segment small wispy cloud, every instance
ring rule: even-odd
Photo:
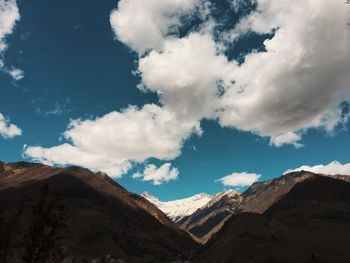
[[[71,100],[70,98],[66,98],[64,102],[62,103],[60,103],[56,102],[53,107],[54,108],[48,109],[44,109],[42,105],[45,101],[43,98],[39,98],[37,99],[33,99],[31,102],[37,114],[43,116],[57,116],[68,113],[72,111],[72,110],[71,106],[70,108]]]
[[[2,136],[4,138],[12,138],[16,136],[20,136],[22,134],[22,130],[14,124],[10,123],[10,120],[0,113],[0,136]]]
[[[7,71],[14,80],[18,81],[24,78],[24,71],[20,69],[16,68],[14,68],[12,69]]]
[[[253,173],[241,172],[236,172],[216,180],[216,182],[221,182],[224,186],[241,187],[249,186],[256,182],[261,176],[261,175]]]
[[[164,164],[158,168],[155,165],[151,164],[147,165],[142,173],[139,172],[134,174],[132,177],[136,179],[141,177],[143,181],[150,181],[155,185],[160,185],[165,182],[168,182],[172,180],[176,180],[178,177],[178,173],[179,175],[178,169],[174,167],[172,167],[170,163],[166,163]]]

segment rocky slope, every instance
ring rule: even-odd
[[[306,262],[341,263],[350,262],[350,252],[348,248],[350,232],[350,183],[335,177],[331,177],[302,172],[291,174],[281,179],[286,183],[276,185],[276,181],[270,185],[275,190],[270,192],[265,183],[261,185],[269,194],[276,192],[273,198],[269,199],[264,193],[255,187],[250,192],[261,193],[256,196],[257,200],[250,206],[244,206],[253,209],[259,209],[258,203],[262,204],[266,209],[262,214],[244,213],[236,214],[226,221],[222,229],[210,240],[193,261],[194,262],[240,263],[251,262],[263,263],[268,262]],[[291,183],[293,175],[297,183]],[[283,189],[279,192],[279,187]]]
[[[222,225],[228,217],[232,215],[237,207],[241,201],[240,193],[236,191],[232,190],[227,191],[219,193],[215,196],[205,205],[197,210],[192,214],[184,218],[177,223],[183,229],[188,231],[205,243],[212,235],[220,229]]]
[[[301,171],[302,172],[293,172],[274,179],[261,182],[255,183],[245,191],[242,195],[242,201],[236,209],[235,213],[247,212],[258,213],[262,213],[268,209],[272,205],[289,192],[291,188],[295,186],[296,184],[305,180],[314,175],[313,173]]]
[[[1,208],[0,221],[0,256],[4,257],[4,251],[7,251],[8,262],[20,262],[17,255],[32,251],[53,251],[52,247],[58,246],[56,242],[60,244],[61,257],[67,262],[79,259],[83,262],[99,258],[102,263],[106,258],[118,260],[122,262],[167,262],[187,258],[198,246],[187,233],[181,230],[154,205],[138,195],[129,192],[109,178],[106,174],[100,173],[96,174],[86,169],[77,167],[61,168],[55,168],[45,165],[20,162],[22,163],[4,164],[0,162],[0,204]],[[40,236],[44,248],[32,244],[32,240],[38,240]],[[64,228],[60,226],[64,218]],[[7,236],[11,237],[8,242]]]

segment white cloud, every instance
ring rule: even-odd
[[[19,12],[18,7],[15,0],[11,0],[5,1],[2,0],[0,3],[0,54],[6,50],[7,46],[6,40],[6,36],[12,33],[16,22],[20,19],[20,15]]]
[[[23,77],[24,79],[24,73],[21,69],[15,68],[12,69],[7,72],[11,75],[13,79],[17,81],[22,79]]]
[[[67,143],[49,148],[37,146],[24,146],[23,157],[26,158],[30,158],[36,161],[49,165],[76,165],[88,168],[95,171],[101,171],[105,172],[114,177],[118,177],[127,172],[132,166],[131,162],[127,160],[116,159],[112,156],[85,151],[71,144]]]
[[[108,173],[113,176],[118,177],[127,171],[131,166],[132,162],[143,162],[149,158],[153,157],[162,160],[170,160],[180,155],[183,142],[186,138],[194,132],[200,133],[199,123],[179,122],[174,114],[156,105],[148,104],[140,109],[131,106],[120,112],[112,112],[102,117],[91,120],[72,120],[68,129],[63,136],[72,143],[70,144],[65,144],[50,148],[34,147],[27,147],[24,152],[25,156],[47,163],[60,165],[73,164],[84,166],[94,170],[100,170]],[[82,155],[81,159],[78,155]]]
[[[222,183],[225,187],[226,186],[243,187],[252,185],[255,182],[262,176],[254,173],[240,172],[242,173],[233,173],[230,175],[229,175],[217,180],[217,181]]]
[[[325,165],[321,164],[322,165],[309,166],[305,165],[297,168],[288,170],[283,173],[285,174],[296,171],[300,171],[304,170],[305,171],[309,171],[315,173],[331,175],[350,175],[350,163],[341,164],[341,163],[337,161],[334,161],[330,163]]]
[[[170,31],[174,30],[181,23],[180,20],[181,16],[193,10],[199,0],[143,0],[121,0],[118,4],[118,8],[112,11],[110,18],[111,25],[118,39],[142,55],[147,49],[161,49],[164,41]]]
[[[147,89],[157,92],[163,105],[169,108],[180,116],[197,120],[213,117],[218,106],[220,93],[231,84],[232,76],[233,66],[224,55],[220,54],[219,48],[211,36],[208,32],[192,33],[186,37],[178,39],[170,38],[165,41],[163,51],[152,51],[146,56],[140,59],[139,64],[139,71],[142,78],[142,84]]]
[[[3,57],[5,52],[7,48],[6,37],[13,32],[14,27],[16,23],[20,18],[18,7],[15,0],[10,0],[6,1],[0,1],[0,70],[10,73],[11,76],[15,78],[20,78],[24,74],[19,71],[13,71],[8,72],[4,67]],[[8,119],[6,119],[0,112],[0,136],[7,138],[13,138],[22,134],[22,130],[15,125],[10,123]]]
[[[57,116],[71,112],[74,109],[70,107],[71,101],[69,97],[67,97],[63,102],[59,103],[60,102],[55,102],[53,108],[45,108],[43,105],[46,99],[42,98],[33,99],[32,98],[31,103],[35,110],[38,115],[47,116],[45,117],[53,116]]]
[[[241,22],[233,32],[233,36],[237,37],[250,30],[260,33],[270,33],[277,30],[273,38],[264,42],[266,52],[254,52],[246,56],[244,63],[235,70],[234,74],[236,83],[225,95],[222,102],[223,110],[219,116],[221,124],[253,132],[261,136],[267,136],[272,138],[271,143],[279,146],[284,143],[291,143],[296,144],[301,139],[300,131],[311,128],[323,128],[327,131],[332,131],[342,120],[338,106],[341,101],[350,99],[350,47],[350,32],[347,22],[349,11],[341,0],[337,1],[322,0],[318,1],[289,1],[257,0],[258,9]]]
[[[147,165],[144,170],[143,173],[137,173],[133,175],[133,178],[142,178],[143,181],[150,181],[155,185],[160,185],[165,182],[168,182],[172,180],[177,180],[178,176],[179,173],[177,168],[171,167],[171,163],[166,163],[164,164],[158,168],[155,165],[151,164]]]
[[[16,136],[20,136],[22,134],[22,130],[15,125],[10,123],[8,119],[4,117],[4,115],[0,113],[0,136],[1,136],[5,138],[12,138]]]
[[[118,159],[122,158],[142,162],[148,158],[152,157],[160,159],[173,159],[179,155],[182,142],[193,130],[193,123],[177,122],[176,116],[172,113],[154,104],[147,104],[141,109],[132,106],[120,112],[112,112],[100,118],[93,120],[86,120],[84,121],[78,120],[70,122],[69,129],[64,134],[66,138],[71,140],[78,147],[87,151],[95,152],[101,154],[111,155]]]
[[[6,1],[2,0],[0,3],[0,69],[5,72],[9,73],[15,80],[19,80],[23,78],[24,75],[22,70],[13,68],[14,69],[8,69],[4,68],[4,64],[3,57],[6,50],[8,46],[6,41],[6,37],[11,34],[12,34],[16,23],[20,18],[19,10],[17,4],[15,0],[8,0]]]
[[[345,123],[349,119],[343,117],[338,105],[345,100],[350,101],[350,67],[348,62],[350,58],[350,31],[346,22],[349,11],[345,9],[343,3],[332,3],[326,0],[314,2],[308,1],[294,2],[262,1],[257,1],[258,9],[240,22],[233,33],[237,37],[251,30],[260,33],[271,33],[276,30],[272,39],[264,42],[266,52],[254,52],[246,56],[245,61],[241,66],[234,61],[229,62],[223,52],[223,46],[213,40],[211,31],[202,29],[182,38],[169,37],[162,40],[162,49],[153,50],[139,60],[139,70],[142,81],[142,89],[157,92],[163,105],[181,116],[186,116],[199,121],[203,118],[218,118],[220,125],[250,132],[263,137],[270,137],[270,144],[280,147],[286,144],[291,144],[298,148],[302,146],[300,142],[304,131],[311,128],[322,128],[330,134],[338,124]]]
[[[348,117],[344,117],[339,109],[339,103],[350,100],[350,47],[350,32],[347,22],[349,11],[341,0],[293,1],[257,0],[258,9],[250,14],[230,33],[236,42],[246,32],[254,31],[258,33],[274,33],[271,39],[264,42],[265,52],[253,52],[245,57],[244,62],[240,65],[235,61],[229,61],[225,54],[224,43],[228,39],[214,40],[213,32],[217,29],[210,19],[181,38],[174,32],[181,24],[181,17],[192,14],[200,0],[121,0],[118,4],[118,8],[111,13],[110,21],[117,38],[139,54],[138,72],[141,78],[140,88],[155,92],[159,95],[161,106],[147,105],[140,109],[132,107],[120,112],[112,112],[96,120],[72,121],[64,136],[71,142],[67,146],[61,145],[56,148],[27,147],[26,153],[34,158],[58,164],[74,163],[105,171],[114,167],[113,176],[120,176],[134,162],[142,162],[152,157],[162,160],[170,160],[180,155],[183,141],[194,132],[200,133],[200,121],[205,118],[218,120],[221,126],[234,128],[270,138],[270,143],[278,147],[289,143],[297,147],[303,146],[300,142],[307,129],[320,128],[331,133],[338,124],[348,121]],[[71,158],[66,152],[75,152],[89,153],[89,158],[97,158],[98,163]],[[205,11],[210,18],[210,5]]]
[[[301,137],[300,135],[294,132],[288,132],[286,133],[280,134],[272,136],[271,139],[271,144],[275,145],[276,147],[280,147],[286,144],[292,144],[297,148],[304,146],[301,144],[297,142],[300,141]]]

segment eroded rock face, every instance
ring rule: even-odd
[[[190,232],[198,238],[204,243],[216,232],[220,229],[223,223],[228,217],[232,215],[237,207],[241,201],[240,193],[233,190],[227,190],[229,191],[222,192],[213,197],[212,200],[189,216],[186,217],[177,223],[183,229],[185,229]]]
[[[278,178],[273,179],[268,181],[255,183],[242,194],[242,202],[238,207],[236,212],[239,213],[243,212],[260,213],[264,212],[287,193],[298,183],[303,181],[316,175],[309,172],[302,171],[300,172],[295,172],[284,175]]]

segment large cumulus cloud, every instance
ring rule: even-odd
[[[67,165],[65,164],[80,165],[98,171],[98,170],[106,172],[115,177],[119,177],[131,168],[133,162],[141,163],[151,157],[163,160],[170,160],[180,155],[182,145],[185,139],[193,133],[200,133],[201,131],[198,123],[179,122],[174,113],[166,110],[154,104],[147,104],[141,109],[131,106],[119,112],[112,112],[100,118],[81,120],[72,120],[63,136],[70,142],[48,148],[37,146],[25,147],[24,151],[24,155],[38,161],[49,164]]]
[[[128,170],[132,162],[142,162],[153,156],[161,160],[170,160],[180,155],[183,141],[195,132],[200,134],[200,121],[204,118],[216,120],[223,126],[250,132],[262,137],[269,137],[271,145],[279,147],[289,143],[297,147],[302,146],[302,136],[309,129],[322,129],[331,133],[338,125],[346,122],[349,116],[344,115],[339,107],[340,103],[350,100],[350,47],[350,29],[347,23],[350,11],[341,0],[304,0],[292,1],[256,0],[256,10],[241,19],[232,30],[221,32],[210,15],[210,5],[204,5],[208,1],[160,0],[121,0],[110,16],[111,25],[117,39],[135,51],[139,57],[137,71],[141,79],[140,90],[156,92],[159,96],[161,106],[147,105],[140,109],[132,107],[120,112],[114,112],[93,120],[73,121],[64,135],[69,143],[52,148],[26,147],[26,154],[36,159],[60,164],[77,163],[94,169],[109,170],[118,176]],[[263,43],[263,48],[246,54],[241,64],[226,57],[230,47],[225,45],[229,40],[234,44],[250,32],[272,35]],[[177,29],[181,27],[184,16],[191,16],[199,4],[205,7],[207,20],[185,34],[179,35]],[[87,153],[86,160],[64,157],[66,152]],[[234,1],[233,8],[241,8],[240,1]],[[94,163],[91,156],[99,162]]]
[[[350,47],[350,29],[347,24],[348,10],[342,1],[283,1],[259,0],[257,10],[241,21],[231,33],[236,38],[249,31],[254,31],[258,33],[271,33],[275,31],[273,38],[264,42],[265,52],[253,52],[245,57],[245,62],[234,71],[235,84],[225,95],[222,101],[222,110],[219,118],[221,125],[236,127],[243,130],[254,132],[262,136],[270,136],[272,142],[278,146],[288,143],[296,143],[301,139],[300,133],[306,129],[322,127],[329,131],[333,130],[336,125],[346,120],[339,110],[339,105],[342,101],[350,99]]]
[[[118,8],[112,11],[110,18],[110,22],[117,38],[134,50],[142,54],[147,50],[152,49],[161,49],[164,41],[168,35],[170,31],[176,31],[176,27],[181,24],[181,18],[184,14],[189,13],[195,8],[199,1],[200,0],[145,0],[141,1],[137,0],[123,0],[118,2]]]

